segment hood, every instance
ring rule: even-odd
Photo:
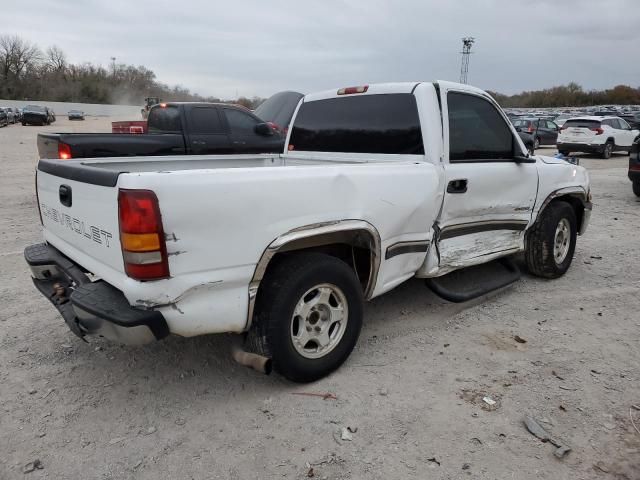
[[[562,158],[536,155],[545,163],[548,164],[558,164],[563,165],[572,164],[574,163]]]

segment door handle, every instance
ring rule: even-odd
[[[456,194],[467,193],[467,186],[468,182],[467,179],[457,179],[449,182],[447,186],[447,193]]]
[[[206,142],[204,141],[197,140],[193,140],[192,143],[194,145],[205,145]]]

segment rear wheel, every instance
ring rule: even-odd
[[[603,159],[607,159],[611,158],[613,151],[614,147],[613,142],[609,141],[606,142],[602,150],[602,154],[601,154]]]
[[[558,278],[566,272],[571,264],[576,245],[577,227],[576,215],[571,205],[562,201],[555,201],[548,205],[528,233],[525,255],[528,270],[534,275],[547,278]]]
[[[640,181],[634,181],[632,184],[633,192],[636,196],[640,197]]]
[[[297,382],[310,382],[323,377],[335,370],[347,359],[356,344],[362,326],[363,304],[362,288],[353,270],[342,260],[320,253],[299,253],[286,256],[269,271],[260,288],[256,305],[256,323],[250,336],[260,352],[272,358],[274,369],[288,379]]]

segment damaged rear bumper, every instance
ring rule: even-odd
[[[55,248],[45,243],[28,246],[24,252],[25,259],[31,269],[32,277],[35,286],[58,310],[73,333],[81,337],[88,335],[98,335],[123,344],[143,344],[164,338],[169,334],[169,328],[163,314],[155,310],[143,310],[131,307],[122,292],[102,280],[92,281],[79,266],[64,256]]]

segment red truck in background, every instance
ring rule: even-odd
[[[112,133],[117,134],[143,134],[148,133],[148,124],[146,120],[135,120],[133,121],[118,121],[112,122]]]

